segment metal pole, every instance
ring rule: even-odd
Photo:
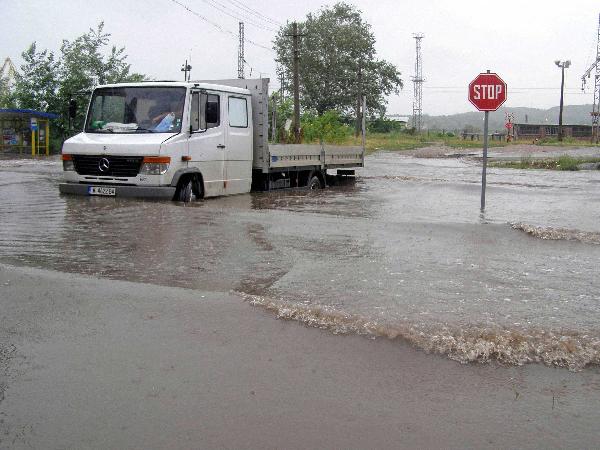
[[[487,161],[488,139],[488,124],[489,112],[485,110],[484,125],[484,132],[483,155],[482,182],[481,199],[481,211],[483,212],[485,209],[485,202],[486,180]]]
[[[558,140],[561,141],[563,140],[563,129],[562,125],[563,121],[562,122],[563,110],[563,106],[564,84],[564,78],[565,66],[565,62],[564,62],[560,65],[562,74],[561,77],[561,91],[560,102],[559,117]]]
[[[45,142],[46,152],[46,156],[49,156],[49,121],[48,118],[45,122]]]
[[[244,68],[244,64],[245,60],[244,53],[244,22],[239,22],[239,36],[238,59],[238,79],[245,79]]]
[[[295,143],[300,143],[300,120],[299,87],[299,58],[298,39],[299,37],[297,24],[295,21],[293,24],[293,64],[294,106],[294,135]]]
[[[363,159],[364,157],[364,153],[366,145],[366,96],[363,96],[362,99],[362,139],[363,155]]]
[[[360,113],[363,98],[362,91],[362,70],[360,60],[359,62],[358,69],[357,84],[357,88],[358,92],[357,93],[356,112],[355,133],[355,137],[358,137],[360,129],[362,123],[361,116],[361,111]]]
[[[272,104],[272,127],[271,138],[272,142],[276,142],[277,141],[276,137],[277,131],[276,133],[277,128],[276,124],[277,120],[277,102],[275,97],[273,97]]]

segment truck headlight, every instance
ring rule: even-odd
[[[62,154],[61,158],[63,163],[63,171],[75,171],[74,164],[72,159],[72,155],[68,154]]]
[[[150,175],[162,175],[167,172],[170,162],[171,157],[144,157],[142,165],[140,171],[141,174]]]

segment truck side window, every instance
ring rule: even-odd
[[[202,131],[211,128],[218,127],[220,124],[220,108],[219,95],[213,94],[208,94],[204,92],[193,92],[192,96],[190,116],[190,123],[192,127],[192,131]]]
[[[220,126],[220,108],[219,95],[211,94],[206,94],[206,108],[205,110],[206,128],[211,128]]]
[[[197,92],[192,93],[192,98],[190,114],[190,122],[192,129],[192,131],[196,131],[200,130],[200,113],[199,106],[200,104],[199,93]]]
[[[229,97],[228,101],[229,105],[229,123],[231,127],[246,128],[248,127],[248,115],[247,102],[246,98],[234,97]]]

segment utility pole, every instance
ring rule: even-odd
[[[413,36],[416,42],[416,51],[415,74],[412,78],[414,86],[413,115],[413,126],[418,134],[421,130],[422,108],[422,85],[425,80],[424,79],[422,73],[421,45],[421,41],[425,35],[421,33],[414,33]]]
[[[189,81],[190,79],[192,66],[188,64],[188,62],[186,58],[185,64],[182,66],[181,71],[184,72],[184,81]]]
[[[271,141],[276,143],[277,139],[276,133],[277,127],[277,102],[275,97],[273,97],[272,100],[272,110],[271,123],[272,127],[271,134]]]
[[[244,70],[244,65],[245,61],[244,54],[244,22],[239,22],[239,36],[238,59],[238,79],[245,79]]]
[[[299,92],[299,38],[304,36],[304,34],[298,34],[298,27],[296,21],[292,25],[292,34],[285,35],[293,37],[293,90],[294,106],[293,129],[295,142],[300,144],[300,115]]]
[[[285,98],[285,74],[282,66],[280,69],[279,75],[280,81],[280,104],[282,104]]]
[[[565,61],[556,60],[555,63],[561,70],[561,93],[560,98],[559,117],[558,140],[561,141],[563,140],[563,131],[562,122],[563,108],[564,86],[564,78],[565,68],[569,67],[571,63],[569,60]]]
[[[361,63],[359,60],[357,79],[357,89],[356,114],[355,137],[358,137],[361,131],[361,127],[362,121],[361,116],[361,107],[363,102],[362,87],[362,70]],[[365,114],[363,109],[362,114]]]
[[[600,14],[599,16],[597,38],[597,50],[595,62],[589,67],[582,77],[582,92],[585,88],[586,78],[590,78],[592,72],[595,68],[594,87],[594,96],[593,109],[591,113],[592,119],[592,143],[598,143],[599,139],[600,99]]]

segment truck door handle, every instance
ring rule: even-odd
[[[225,145],[221,144],[217,145],[217,148],[222,149],[226,148],[225,147]]]

